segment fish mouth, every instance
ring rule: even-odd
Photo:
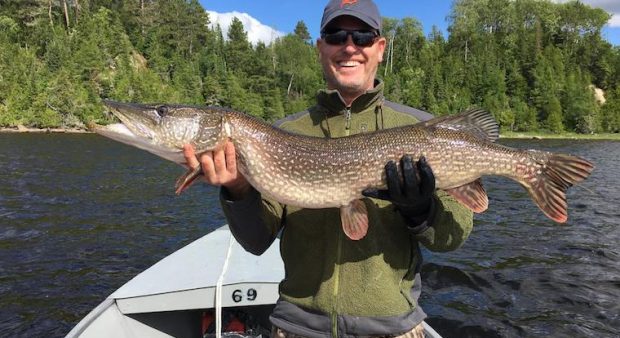
[[[93,123],[89,124],[89,129],[102,136],[144,150],[168,160],[181,164],[186,163],[181,149],[172,149],[156,141],[156,133],[153,127],[156,123],[157,115],[156,106],[127,103],[123,103],[109,100],[103,100],[104,104],[109,110],[121,123],[114,123],[106,125],[101,125]]]
[[[141,139],[152,140],[154,135],[153,131],[150,127],[153,123],[149,117],[148,111],[150,107],[143,105],[129,103],[125,103],[109,100],[103,100],[103,103],[106,107],[108,116],[112,116],[113,119],[121,122],[105,125],[101,125],[94,123],[89,124],[89,128],[95,132],[102,135],[124,143],[131,140],[131,146],[135,142]]]
[[[113,115],[117,118],[129,129],[137,136],[152,139],[156,136],[153,130],[158,123],[160,118],[156,109],[157,106],[129,103],[125,103],[109,100],[103,100],[104,104]]]
[[[132,145],[136,142],[138,142],[142,139],[132,132],[125,124],[121,123],[114,123],[106,125],[102,125],[92,122],[88,126],[89,129],[94,132],[101,135],[123,143],[126,143]]]

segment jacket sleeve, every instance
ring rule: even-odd
[[[415,236],[417,240],[430,250],[435,251],[442,252],[455,250],[463,244],[471,232],[473,227],[473,213],[468,209],[444,191],[438,190],[436,196],[434,215],[429,217],[430,223],[428,228]]]
[[[242,200],[236,201],[231,200],[226,189],[222,188],[220,191],[220,201],[231,232],[235,238],[245,250],[255,255],[260,255],[266,251],[276,238],[281,226],[284,209],[283,205],[276,202],[272,202],[261,198],[261,194],[253,188],[248,196]]]

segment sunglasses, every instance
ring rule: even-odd
[[[327,31],[321,32],[321,37],[327,44],[334,45],[342,45],[346,44],[349,35],[351,36],[354,44],[359,47],[368,47],[374,44],[375,40],[380,36],[376,31],[368,30],[350,30],[338,29],[340,30]]]

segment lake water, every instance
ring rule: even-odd
[[[194,185],[182,196],[174,196],[173,184],[184,169],[143,152],[93,135],[37,134],[0,134],[0,337],[63,337],[78,321],[107,296],[135,275],[167,255],[225,223],[217,199],[217,190],[204,184]],[[425,252],[422,305],[429,316],[427,321],[445,337],[505,337],[528,336],[577,337],[618,337],[620,333],[620,223],[620,141],[557,141],[501,140],[503,144],[523,148],[533,148],[576,154],[590,159],[597,167],[592,176],[580,186],[569,190],[569,222],[564,226],[547,220],[518,184],[500,177],[484,180],[490,199],[490,209],[475,218],[475,228],[467,242],[459,250],[448,253]]]

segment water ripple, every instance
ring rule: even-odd
[[[197,184],[181,197],[174,196],[173,182],[183,169],[140,151],[91,135],[0,135],[0,336],[63,336],[85,315],[115,289],[160,259],[225,222],[218,204],[217,189]],[[620,249],[620,175],[615,174],[620,165],[620,143],[605,141],[525,141],[501,140],[508,145],[572,153],[591,159],[597,166],[591,178],[568,191],[569,221],[564,226],[551,222],[537,208],[518,184],[502,178],[484,178],[484,184],[489,194],[490,209],[475,218],[475,227],[469,239],[459,250],[448,253],[424,252],[422,307],[429,316],[428,322],[446,337],[504,337],[527,336],[580,337],[616,337],[620,335]]]

